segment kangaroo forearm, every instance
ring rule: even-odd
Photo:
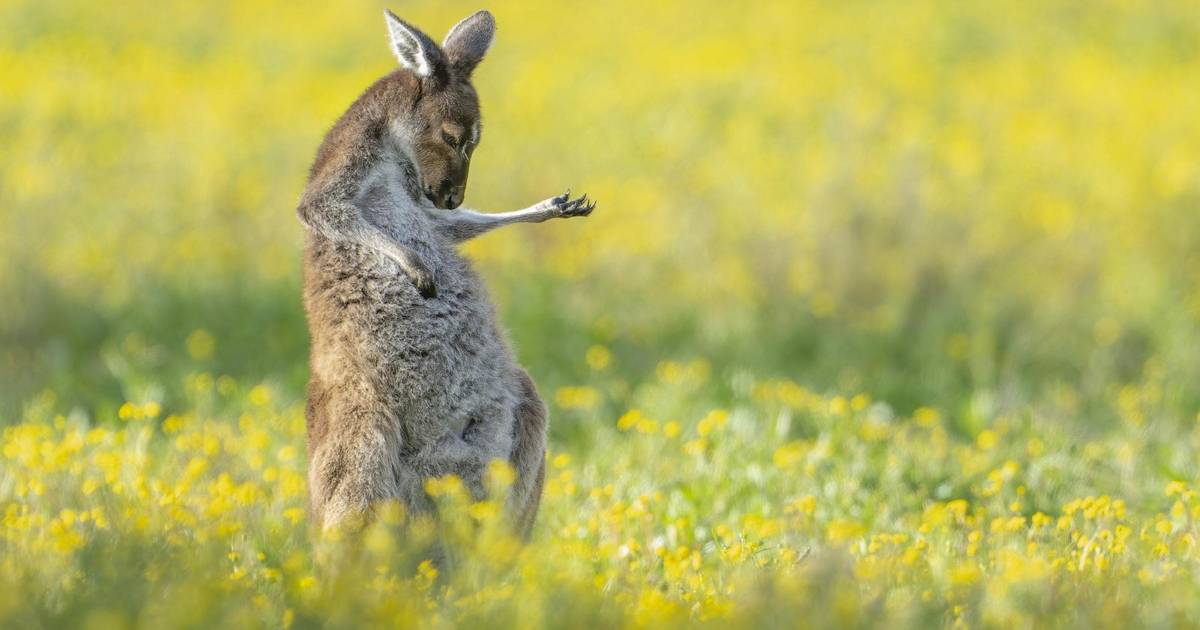
[[[375,166],[382,159],[384,150],[379,143],[368,138],[358,138],[349,144],[339,159],[328,162],[314,174],[303,194],[297,212],[300,219],[309,229],[329,239],[362,245],[394,258],[393,240],[367,220],[357,202],[361,196]]]
[[[390,238],[381,230],[366,220],[359,209],[353,203],[339,202],[313,207],[302,205],[299,211],[301,219],[309,229],[331,240],[347,242],[366,247],[400,262],[413,256],[409,250]]]
[[[502,226],[517,223],[538,223],[554,218],[577,216],[587,216],[594,208],[594,202],[589,204],[585,196],[571,201],[569,193],[545,200],[522,210],[500,213],[482,213],[472,210],[462,210],[434,215],[443,233],[454,242],[465,241]]]
[[[301,221],[309,230],[331,240],[361,243],[364,239],[365,230],[361,224],[365,222],[360,210],[351,203],[343,201],[325,200],[310,201],[306,200],[296,210]]]
[[[365,218],[357,206],[346,201],[320,205],[301,204],[298,213],[302,221],[313,231],[331,240],[347,242],[362,246],[385,256],[396,263],[425,297],[437,295],[433,271],[418,254],[400,243]]]
[[[443,231],[452,240],[456,242],[465,241],[502,226],[515,223],[530,222],[541,222],[557,216],[550,209],[536,207],[505,213],[487,214],[469,210],[461,210],[452,212],[443,219],[442,224]]]

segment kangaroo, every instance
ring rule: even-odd
[[[479,11],[453,26],[440,47],[426,34],[385,10],[391,45],[400,67],[371,85],[334,124],[319,148],[296,212],[307,230],[304,258],[304,303],[311,335],[310,376],[306,413],[310,514],[320,530],[366,523],[378,501],[398,500],[413,513],[431,513],[434,507],[424,491],[425,479],[456,474],[476,497],[484,496],[483,473],[491,459],[507,460],[517,474],[506,505],[517,535],[528,537],[538,510],[544,477],[547,411],[529,374],[516,363],[482,281],[455,246],[501,225],[589,215],[596,203],[566,193],[514,212],[487,214],[461,208],[471,157],[481,139],[480,108],[470,76],[493,42],[496,21],[488,11]]]

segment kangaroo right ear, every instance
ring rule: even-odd
[[[469,76],[473,70],[483,58],[492,43],[496,29],[495,20],[491,13],[485,10],[481,10],[462,20],[450,30],[442,45],[442,49],[451,67],[461,74]]]
[[[385,17],[394,54],[402,66],[422,78],[433,76],[442,64],[442,58],[439,48],[429,37],[418,29],[406,23],[389,10],[385,9]]]

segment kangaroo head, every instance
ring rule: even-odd
[[[454,209],[462,203],[472,154],[480,139],[480,111],[477,95],[470,81],[471,73],[487,52],[495,32],[494,18],[488,11],[479,11],[461,21],[451,29],[440,47],[427,35],[402,20],[389,11],[384,11],[393,50],[402,67],[417,77],[416,96],[402,121],[397,121],[409,141],[423,192],[437,208]]]

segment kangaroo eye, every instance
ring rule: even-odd
[[[450,146],[456,148],[458,144],[456,139],[448,133],[442,130],[442,140]]]

